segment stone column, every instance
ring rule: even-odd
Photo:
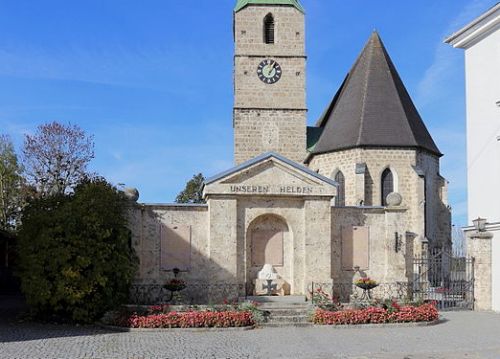
[[[215,302],[225,298],[233,298],[244,293],[238,293],[237,281],[238,283],[237,262],[238,257],[237,248],[237,199],[219,198],[209,198],[208,202],[209,210],[209,262],[210,273],[208,273],[210,287],[208,292],[209,299]],[[224,286],[224,289],[219,288],[220,284]]]
[[[474,309],[479,311],[492,310],[492,242],[493,234],[489,232],[473,232],[468,234],[467,243],[467,254],[474,259],[474,292],[475,302]]]
[[[388,207],[385,211],[385,243],[383,247],[385,250],[385,265],[384,282],[387,283],[404,282],[407,277],[406,268],[407,270],[407,264],[405,254],[406,250],[405,243],[406,237],[404,237],[405,231],[406,213],[407,209],[403,207]],[[376,240],[374,237],[372,240]]]
[[[305,250],[304,273],[304,294],[307,294],[307,287],[311,282],[332,283],[332,273],[331,268],[332,256],[331,244],[332,240],[331,235],[331,206],[329,197],[317,199],[307,199],[304,204],[305,224]]]
[[[356,203],[351,204],[354,205],[366,205],[366,192],[365,194],[366,189],[365,178],[366,168],[366,163],[357,163],[355,167],[355,199]]]

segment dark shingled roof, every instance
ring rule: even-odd
[[[310,149],[312,154],[317,154],[359,147],[410,147],[424,149],[439,156],[441,154],[417,111],[382,42],[377,32],[373,32],[368,42],[330,104],[317,123],[317,127],[323,128],[321,136],[314,147]]]

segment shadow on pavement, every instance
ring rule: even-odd
[[[19,314],[26,310],[26,305],[23,297],[18,295],[13,296],[3,295],[0,298],[0,343],[13,342],[17,342],[44,339],[67,337],[101,335],[115,332],[95,326],[83,326],[67,325],[47,324],[32,322],[19,322],[17,318]]]

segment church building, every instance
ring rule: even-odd
[[[161,286],[175,275],[184,280],[191,295],[214,299],[221,295],[219,288],[233,288],[223,297],[233,297],[258,294],[268,290],[259,276],[264,266],[272,268],[279,280],[272,289],[283,295],[308,295],[312,283],[351,283],[359,272],[381,283],[409,282],[413,277],[413,258],[429,249],[449,250],[451,246],[451,218],[447,198],[447,181],[440,175],[439,162],[442,155],[432,138],[411,99],[378,33],[373,32],[342,84],[314,126],[307,127],[306,85],[305,12],[298,0],[238,0],[234,10],[234,106],[233,115],[235,167],[207,179],[203,189],[206,204],[197,205],[163,204],[136,204],[132,218],[133,244],[140,262],[135,286]]]

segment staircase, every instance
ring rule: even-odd
[[[309,317],[312,306],[309,301],[308,303],[304,296],[286,296],[282,297],[272,296],[257,296],[253,297],[247,297],[246,300],[248,300],[260,303],[259,309],[268,312],[267,321],[258,325],[262,327],[305,327],[313,325],[309,320]]]

